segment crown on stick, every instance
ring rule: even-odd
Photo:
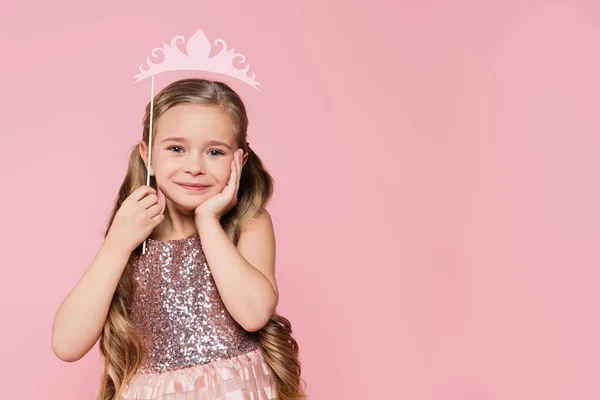
[[[253,71],[251,77],[247,75],[250,66],[248,65],[243,69],[235,68],[232,63],[236,57],[240,57],[243,64],[246,58],[242,53],[235,53],[234,47],[228,50],[225,41],[221,39],[215,39],[214,45],[222,44],[223,46],[220,52],[214,56],[209,58],[211,50],[211,44],[200,28],[187,42],[187,55],[183,54],[177,47],[177,40],[185,41],[184,36],[175,36],[171,41],[171,45],[163,44],[163,48],[155,48],[152,52],[152,56],[156,57],[158,52],[162,52],[165,60],[160,63],[152,63],[148,57],[146,60],[148,68],[143,70],[144,63],[139,67],[140,73],[135,75],[136,83],[148,77],[162,72],[184,70],[195,70],[219,73],[235,78],[253,87],[258,90],[260,83],[255,80],[255,74]]]

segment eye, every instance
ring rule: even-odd
[[[180,153],[180,151],[176,151],[174,149],[184,149],[180,146],[174,145],[172,146],[170,146],[166,149],[171,150],[172,150],[176,152],[176,153]],[[211,150],[210,149],[209,153],[214,152],[218,153],[216,154],[219,155],[224,155],[225,153],[219,150],[215,149]]]
[[[170,150],[176,148],[183,149],[179,146],[173,145],[175,146],[171,146],[166,149]]]

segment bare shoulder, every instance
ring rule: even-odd
[[[241,230],[243,232],[249,231],[264,230],[274,230],[273,226],[273,222],[270,214],[267,209],[261,208],[257,214],[243,224],[242,223]]]

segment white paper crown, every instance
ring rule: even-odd
[[[241,62],[244,63],[246,58],[242,53],[235,53],[234,47],[227,51],[227,45],[223,39],[216,39],[214,43],[216,45],[222,42],[223,47],[219,53],[214,56],[209,58],[211,50],[211,45],[208,39],[200,28],[196,33],[190,37],[187,43],[187,55],[183,54],[177,47],[176,43],[178,39],[185,41],[184,36],[175,36],[171,41],[171,45],[163,44],[163,48],[155,48],[152,52],[152,56],[156,57],[158,52],[162,52],[164,56],[164,61],[156,64],[151,62],[149,58],[146,58],[148,69],[143,69],[144,64],[139,66],[140,73],[135,75],[136,83],[148,77],[163,72],[171,71],[194,70],[211,72],[223,74],[237,79],[253,87],[258,90],[260,83],[255,80],[255,73],[253,72],[251,77],[247,75],[250,66],[248,65],[243,69],[239,69],[233,66],[232,62],[237,57],[241,57]]]

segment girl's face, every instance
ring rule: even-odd
[[[232,123],[229,117],[217,107],[193,104],[185,104],[173,107],[164,113],[155,122],[156,128],[152,146],[152,167],[150,174],[155,176],[157,185],[168,200],[187,211],[192,211],[204,201],[223,190],[229,180],[234,152],[238,149]],[[201,190],[192,190],[181,185],[207,185]]]

